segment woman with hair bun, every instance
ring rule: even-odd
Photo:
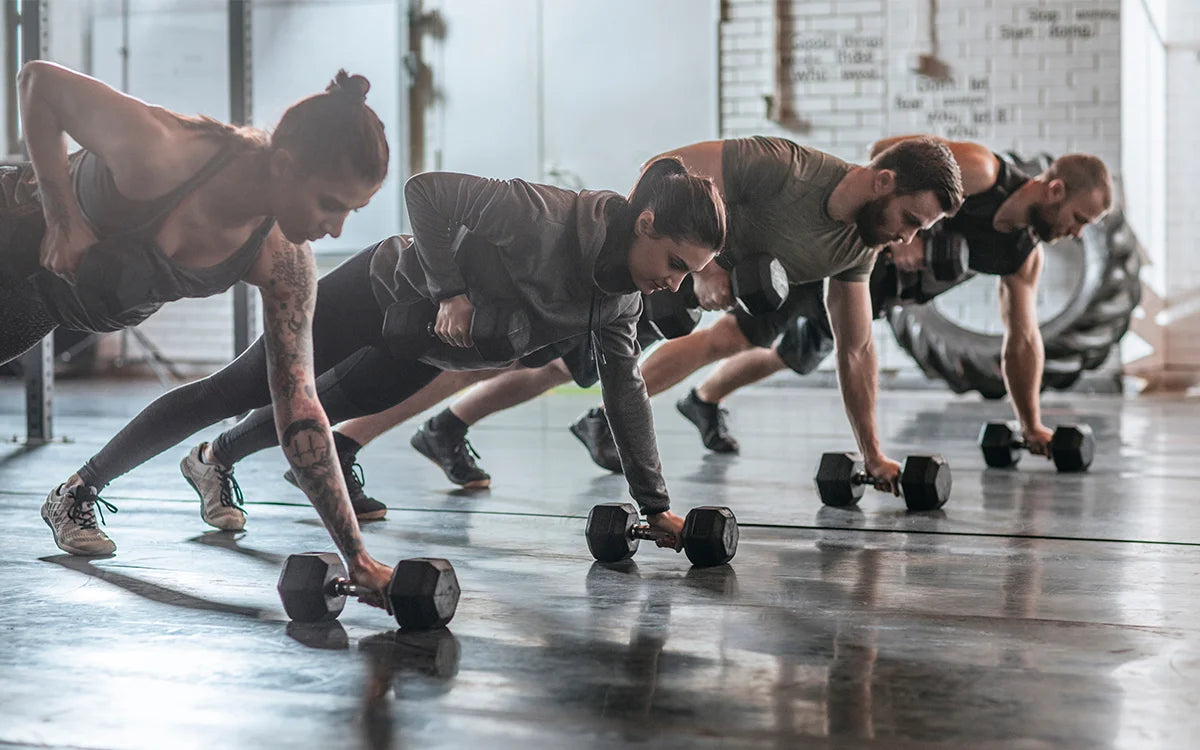
[[[58,326],[99,333],[136,325],[170,300],[219,294],[241,280],[260,287],[264,308],[264,347],[271,362],[268,401],[273,403],[281,432],[298,423],[318,425],[314,439],[332,446],[332,436],[315,394],[311,336],[317,277],[309,241],[340,234],[348,213],[366,205],[387,175],[389,150],[382,122],[365,102],[369,81],[340,70],[325,92],[300,100],[287,110],[272,133],[229,125],[207,117],[182,115],[118,92],[100,81],[46,61],[26,63],[18,75],[20,112],[30,163],[0,169],[0,363],[14,359]],[[367,558],[336,462],[331,453],[320,460],[289,455],[289,462],[345,555],[363,568],[386,569]],[[77,476],[52,491],[41,511],[59,547],[74,554],[111,554],[116,546],[96,527],[96,494]],[[210,519],[222,528],[234,523],[228,513]],[[68,155],[67,136],[83,148]]]

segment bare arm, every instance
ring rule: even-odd
[[[262,290],[268,377],[280,444],[299,484],[311,501],[352,570],[369,564],[360,531],[337,460],[330,425],[316,394],[313,358],[312,321],[316,298],[316,269],[309,247],[290,244],[276,228],[270,236],[248,281],[257,284]]]
[[[1036,299],[1037,287],[1044,260],[1043,246],[1039,244],[1016,273],[999,279],[999,297],[1000,311],[1005,330],[1003,339],[1001,364],[1003,376],[1016,414],[1027,437],[1033,438],[1041,431],[1048,432],[1040,419],[1040,390],[1044,365],[1044,346],[1037,319]]]
[[[81,209],[69,180],[67,152],[67,135],[101,158],[111,171],[118,190],[130,199],[148,199],[162,194],[181,181],[195,168],[197,158],[205,156],[189,146],[197,140],[170,139],[169,132],[178,123],[170,113],[125,95],[95,79],[45,61],[34,61],[23,66],[18,76],[21,122],[36,179],[47,228],[41,244],[41,264],[55,273],[71,274],[96,238]]]
[[[167,111],[120,92],[98,80],[47,61],[34,61],[24,65],[18,76],[21,122],[32,164],[44,195],[47,188],[63,193],[63,200],[75,203],[67,182],[67,135],[101,158],[112,171],[119,191],[131,199],[147,199],[165,193],[181,179],[171,168],[187,169],[193,157],[176,153],[169,147],[171,133],[179,127]]]
[[[872,312],[869,288],[867,282],[848,282],[830,279],[826,302],[836,347],[838,379],[846,411],[868,471],[878,479],[886,480],[889,489],[897,493],[899,466],[884,456],[878,434],[875,417],[875,404],[878,387],[878,363],[871,330]]]

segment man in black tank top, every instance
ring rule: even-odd
[[[955,234],[968,241],[970,271],[999,276],[1000,313],[1005,329],[1001,364],[1004,380],[1032,452],[1046,456],[1052,432],[1041,421],[1039,397],[1045,354],[1036,314],[1036,293],[1044,259],[1042,243],[1079,236],[1085,226],[1100,219],[1112,206],[1112,181],[1102,160],[1090,155],[1072,154],[1059,157],[1045,172],[1032,178],[982,145],[968,142],[946,142],[960,166],[967,197],[961,209],[912,242],[891,246],[880,258],[872,272],[872,300],[877,316],[894,304],[922,304],[954,285],[949,283],[930,290],[910,288],[897,297],[897,274],[916,274],[926,265],[926,242],[947,242]],[[700,399],[717,404],[737,389],[789,367],[802,375],[812,371],[832,351],[833,341],[823,309],[809,318],[800,318],[773,348],[747,351],[727,360],[695,390]],[[885,139],[873,145],[873,155],[910,136]]]

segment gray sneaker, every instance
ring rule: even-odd
[[[109,555],[115,552],[116,545],[105,533],[98,529],[96,515],[97,503],[111,512],[118,512],[116,507],[100,498],[92,486],[78,485],[69,489],[62,484],[49,494],[41,509],[41,516],[52,531],[56,545],[69,554],[83,556]],[[101,510],[101,521],[103,521],[103,510]]]
[[[200,458],[207,443],[200,443],[181,461],[180,468],[184,477],[198,494],[202,502],[201,513],[204,522],[216,528],[228,531],[242,531],[245,525],[245,514],[242,508],[243,498],[241,490],[233,476],[233,469],[206,463]]]

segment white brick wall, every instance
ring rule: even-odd
[[[774,93],[772,42],[775,31],[774,0],[726,0],[726,20],[722,25],[722,137],[756,134],[782,135],[859,163],[867,161],[870,143],[889,134],[928,132],[1031,155],[1044,151],[1056,154],[1082,150],[1098,154],[1117,171],[1121,152],[1121,45],[1120,0],[940,0],[935,21],[939,41],[938,58],[949,65],[951,80],[942,83],[913,73],[919,55],[930,53],[927,0],[791,0],[789,15],[783,21],[791,55],[790,80],[799,127],[789,128],[768,120],[765,96]],[[944,300],[950,313],[982,330],[997,330],[994,282],[981,279]],[[880,324],[877,337],[884,368],[906,369],[913,366]],[[1055,299],[1054,289],[1045,289],[1042,297]]]
[[[950,66],[951,82],[935,82],[911,72],[918,55],[929,52],[926,0],[793,0],[784,27],[791,39],[793,108],[808,129],[789,130],[767,120],[764,96],[773,93],[771,39],[774,0],[727,0],[726,20],[722,26],[722,133],[726,138],[755,133],[781,134],[858,162],[865,160],[869,144],[883,135],[904,132],[929,132],[975,140],[1002,150],[1068,152],[1087,142],[1102,157],[1115,164],[1120,152],[1119,132],[1120,0],[1053,0],[1013,3],[1002,0],[941,0],[936,20],[940,58]]]

